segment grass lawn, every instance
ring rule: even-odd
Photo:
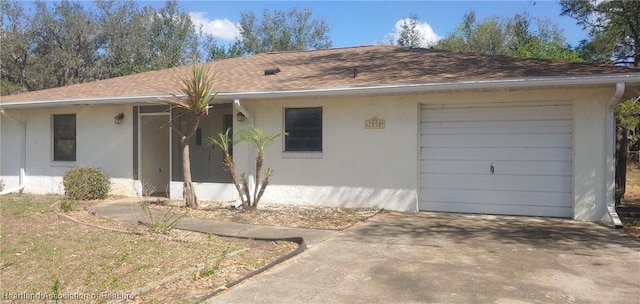
[[[60,220],[48,207],[61,197],[50,196],[9,195],[0,198],[0,302],[44,302],[43,298],[35,299],[37,295],[48,295],[50,303],[55,303],[53,295],[65,296],[63,302],[73,302],[77,303],[92,302],[100,303],[109,301],[115,297],[126,298],[133,291],[153,285],[164,278],[180,273],[184,274],[174,283],[169,282],[157,290],[137,298],[143,302],[193,302],[196,298],[269,262],[291,249],[275,243],[246,240],[236,240],[201,234],[197,241],[185,242],[171,241],[153,234],[138,235],[114,232]],[[170,294],[162,294],[162,290],[171,290]],[[176,288],[170,284],[179,284],[181,288]],[[29,301],[15,300],[20,297]]]

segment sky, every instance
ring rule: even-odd
[[[197,25],[201,25],[204,31],[215,36],[220,44],[229,44],[239,34],[235,25],[239,22],[241,13],[251,11],[259,16],[263,10],[287,10],[294,7],[311,9],[314,17],[325,19],[330,27],[330,35],[334,47],[369,45],[384,42],[395,38],[403,19],[408,17],[411,13],[415,13],[421,22],[419,27],[427,41],[431,43],[451,33],[462,20],[465,13],[471,10],[475,11],[477,20],[481,20],[488,16],[495,15],[501,18],[507,18],[526,11],[531,17],[548,17],[559,24],[568,43],[575,48],[582,39],[587,39],[587,33],[569,17],[560,16],[560,4],[556,1],[526,1],[522,0],[484,1],[186,1],[178,1],[179,6],[191,15],[192,19]],[[141,6],[151,4],[161,6],[163,2],[140,2]]]

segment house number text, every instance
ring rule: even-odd
[[[365,121],[365,129],[384,129],[385,127],[385,120],[374,116],[370,119]]]

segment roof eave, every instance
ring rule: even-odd
[[[640,73],[627,73],[623,74],[608,74],[581,76],[567,76],[495,79],[425,83],[366,86],[293,90],[257,91],[223,92],[218,93],[215,98],[217,101],[239,99],[305,98],[314,97],[341,96],[383,94],[416,93],[435,91],[499,90],[521,88],[559,87],[593,85],[604,85],[622,82],[640,84]],[[120,104],[130,105],[151,104],[161,104],[172,96],[164,95],[148,95],[144,96],[134,96],[76,99],[50,100],[7,103],[0,103],[0,108],[15,109],[45,107],[59,107]]]

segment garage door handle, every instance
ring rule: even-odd
[[[494,168],[493,164],[490,165],[490,170],[491,174],[494,174],[495,170],[495,166]]]

